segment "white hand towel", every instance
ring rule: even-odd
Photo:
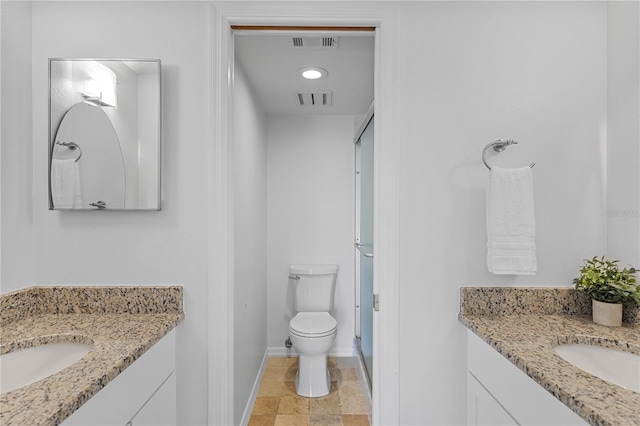
[[[489,271],[495,274],[535,275],[537,269],[532,171],[530,167],[506,169],[493,166],[490,172],[489,183],[487,194],[487,230],[488,236],[487,249],[487,263]]]
[[[63,209],[82,208],[82,202],[79,165],[74,159],[52,159],[51,182],[52,197],[54,208]]]

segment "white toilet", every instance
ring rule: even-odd
[[[289,322],[289,333],[292,344],[299,354],[299,364],[296,379],[296,391],[298,395],[309,397],[321,397],[329,394],[331,383],[330,375],[327,366],[327,353],[335,340],[337,332],[337,322],[329,313],[333,307],[334,294],[338,265],[291,265],[289,279],[294,281],[295,307],[297,313]]]

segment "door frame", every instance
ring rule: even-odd
[[[209,194],[207,200],[208,214],[208,307],[208,423],[214,425],[233,424],[234,385],[233,380],[234,363],[233,258],[234,254],[233,169],[233,73],[234,51],[231,25],[376,26],[374,96],[376,104],[374,178],[374,244],[376,251],[374,262],[374,292],[380,294],[380,311],[374,313],[374,354],[372,401],[372,424],[399,424],[399,311],[398,306],[399,264],[400,146],[397,137],[400,133],[398,121],[397,47],[399,43],[400,15],[398,6],[390,3],[301,1],[293,2],[230,1],[214,3],[211,12],[212,68],[211,95],[211,127],[212,141],[207,152]]]

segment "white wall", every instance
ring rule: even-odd
[[[0,2],[1,24],[2,35],[1,42],[1,138],[1,221],[0,293],[30,285],[33,281],[33,221],[31,191],[33,166],[32,168],[31,91],[31,4],[27,2]],[[42,149],[47,150],[45,142]]]
[[[607,211],[607,255],[613,259],[619,259],[622,266],[630,264],[637,268],[640,263],[640,128],[639,120],[640,114],[640,15],[638,2],[607,2],[607,9],[607,113]]]
[[[234,211],[234,284],[234,415],[235,423],[239,424],[248,401],[267,347],[267,187],[266,118],[253,95],[242,70],[237,62],[234,73],[234,113],[235,121],[233,142],[234,172],[234,194],[235,198]]]
[[[178,284],[184,286],[186,319],[178,331],[177,340],[178,419],[180,424],[205,424],[207,420],[207,348],[208,340],[207,329],[208,272],[206,231],[207,215],[207,180],[206,147],[209,142],[209,98],[211,42],[209,38],[209,4],[201,2],[37,2],[33,4],[33,180],[34,284]],[[59,212],[47,210],[47,61],[50,57],[161,58],[163,62],[164,154],[163,183],[164,199],[162,212]],[[30,215],[29,194],[25,194],[19,209]]]
[[[352,354],[352,342],[354,335],[354,257],[353,250],[354,226],[354,173],[353,116],[269,116],[267,124],[268,237],[267,252],[268,302],[268,347],[282,349],[288,336],[288,323],[295,313],[293,302],[293,288],[289,286],[288,271],[291,264],[337,263],[340,269],[337,280],[333,314],[338,323],[338,334],[331,353],[346,356]]]
[[[418,2],[404,4],[401,43],[404,54],[400,53],[401,144],[400,325],[400,419],[402,424],[464,424],[466,415],[460,403],[465,391],[464,363],[465,355],[464,328],[457,320],[459,285],[540,286],[569,286],[583,259],[604,251],[603,178],[600,161],[601,134],[606,117],[606,4],[602,3],[560,2]],[[491,163],[515,168],[535,161],[534,177],[537,235],[538,274],[534,277],[492,276],[486,266],[485,190],[488,172],[480,159],[483,147],[497,138],[515,138],[520,144],[490,158]]]
[[[605,200],[601,153],[607,108],[606,4],[598,2],[403,2],[399,72],[402,164],[401,188],[400,375],[401,420],[403,424],[461,424],[466,416],[459,403],[464,393],[464,328],[456,321],[458,285],[568,286],[583,258],[602,252],[605,247],[604,223],[609,222],[608,247],[621,243],[610,227],[619,225],[637,240],[636,222],[604,217]],[[208,2],[175,2],[2,2],[2,292],[34,284],[158,283],[184,285],[187,318],[178,333],[178,415],[180,424],[205,424],[207,412],[207,339],[225,340],[225,336],[207,335],[208,294],[206,173],[205,150],[209,142],[210,53]],[[164,200],[162,212],[48,212],[47,207],[47,58],[55,56],[152,57],[164,60]],[[535,161],[534,178],[538,235],[539,273],[534,277],[499,277],[488,274],[485,264],[484,192],[487,172],[479,158],[483,147],[495,138],[519,139],[520,144],[490,158],[493,163],[512,167]],[[342,327],[353,323],[353,295],[339,293],[352,286],[345,267],[352,264],[351,228],[340,233],[339,251],[329,244],[298,246],[299,241],[329,235],[318,227],[298,229],[295,212],[320,199],[300,202],[284,191],[269,196],[267,295],[269,306],[267,346],[281,347],[286,337],[289,312],[286,290],[287,266],[292,262],[339,262],[341,267],[337,296],[338,320]],[[313,161],[305,167],[332,178],[336,192],[353,189],[352,182],[336,178],[352,171],[353,158],[332,156],[341,148],[352,152],[353,123],[288,122],[282,117],[270,121],[268,142],[269,180],[276,164],[282,165],[283,180],[293,160]],[[305,159],[298,146],[312,142],[300,135],[317,128],[333,133],[345,142]],[[291,218],[291,227],[271,226],[272,206]],[[351,217],[351,194],[340,194],[341,217]],[[350,345],[352,334],[341,331],[338,345]],[[328,212],[298,214],[320,221]],[[628,181],[628,190],[637,195],[638,179]],[[326,169],[320,169],[320,156],[332,158]],[[299,173],[289,189],[310,176]],[[626,208],[609,197],[609,208]],[[353,227],[352,222],[334,221],[336,226]],[[33,103],[31,97],[31,59],[33,63]],[[33,33],[29,13],[33,7]],[[609,132],[610,159],[613,140]],[[331,192],[323,187],[323,198]]]

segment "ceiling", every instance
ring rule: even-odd
[[[283,34],[263,31],[246,34],[239,30],[235,34],[235,56],[266,114],[314,114],[337,115],[361,115],[366,113],[373,100],[374,74],[374,33],[334,33],[320,34],[316,32]],[[328,74],[325,78],[317,80],[307,80],[301,77],[299,70],[306,67],[319,67],[327,70]],[[310,93],[315,94],[312,100]]]

